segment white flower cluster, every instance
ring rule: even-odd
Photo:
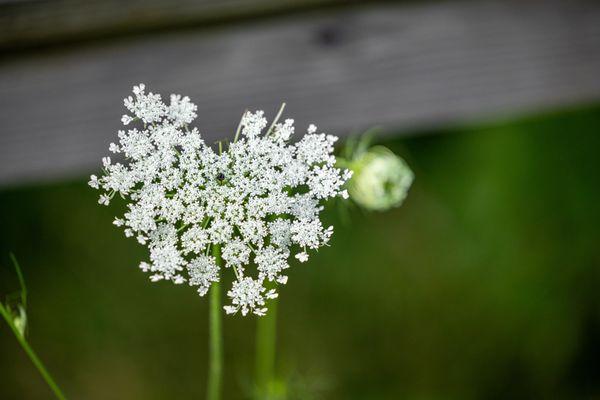
[[[224,307],[227,313],[235,313],[265,315],[265,300],[278,296],[275,290],[265,288],[267,282],[285,284],[289,258],[292,253],[302,262],[308,259],[307,249],[316,249],[328,243],[333,227],[324,227],[319,219],[323,200],[339,196],[347,199],[348,193],[342,188],[352,173],[334,167],[333,146],[338,137],[316,132],[316,127],[310,124],[307,134],[293,144],[287,143],[294,133],[293,120],[289,119],[282,123],[275,121],[268,127],[262,111],[244,113],[233,143],[217,151],[205,143],[196,128],[189,129],[187,125],[195,119],[197,108],[188,98],[172,94],[168,105],[162,102],[160,95],[146,92],[141,83],[124,102],[130,114],[122,117],[124,125],[141,121],[141,127],[118,131],[119,144],[111,143],[109,149],[126,161],[114,162],[108,157],[103,158],[104,173],[102,177],[91,176],[90,187],[103,190],[98,203],[108,205],[116,193],[129,201],[126,212],[114,221],[115,225],[124,227],[126,237],[135,236],[139,242],[149,247],[149,262],[142,262],[139,267],[150,274],[151,281],[170,280],[176,284],[186,283],[196,287],[202,297],[213,283],[219,281],[222,271],[211,253],[212,246],[221,246],[225,267],[232,269],[235,276],[232,288],[227,292],[232,304]],[[254,272],[250,270],[250,264],[257,266]]]

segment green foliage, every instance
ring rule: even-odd
[[[278,372],[285,379],[289,399],[421,399],[592,398],[600,396],[600,371],[596,366],[600,351],[599,234],[600,108],[596,107],[493,125],[455,128],[382,143],[406,159],[417,177],[404,206],[386,213],[366,214],[351,209],[350,225],[340,224],[335,211],[328,216],[337,227],[331,247],[322,250],[307,264],[290,269],[290,279],[278,308]],[[95,196],[83,181],[0,192],[0,255],[13,248],[25,265],[31,293],[29,319],[37,328],[29,334],[57,374],[80,399],[125,398],[203,398],[207,353],[207,302],[188,289],[147,283],[136,266],[146,251],[108,223],[115,211],[97,207]],[[239,399],[250,391],[254,367],[254,320],[230,317],[224,319],[225,362],[224,399]],[[45,398],[45,387],[29,379],[33,373],[9,336],[0,331],[0,398]]]

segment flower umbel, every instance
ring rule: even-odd
[[[102,191],[98,202],[107,206],[117,193],[128,201],[126,213],[114,221],[115,225],[124,227],[126,237],[134,237],[149,248],[149,262],[142,262],[139,267],[150,274],[151,281],[169,280],[176,284],[185,283],[195,286],[201,296],[206,294],[211,284],[219,280],[222,273],[212,257],[208,256],[212,245],[223,245],[222,257],[235,276],[233,287],[228,293],[232,303],[224,308],[227,313],[235,313],[264,315],[266,299],[277,297],[277,292],[265,288],[266,280],[282,284],[288,280],[284,272],[292,255],[304,262],[308,259],[307,251],[327,244],[333,231],[333,227],[324,227],[319,218],[323,201],[335,197],[348,198],[344,185],[351,175],[350,171],[334,167],[336,160],[332,153],[337,137],[318,132],[313,124],[308,129],[308,133],[295,143],[288,143],[294,132],[293,120],[273,121],[269,128],[262,111],[244,113],[234,140],[227,148],[216,151],[205,143],[197,129],[187,127],[195,119],[197,108],[187,96],[171,95],[169,104],[163,103],[159,94],[146,93],[144,84],[133,88],[133,95],[125,99],[125,106],[131,113],[122,117],[124,125],[140,124],[118,132],[119,143],[111,143],[109,150],[123,158],[124,162],[114,162],[108,157],[103,158],[104,173],[100,178],[92,174],[89,185]]]

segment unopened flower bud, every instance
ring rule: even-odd
[[[20,335],[24,337],[27,325],[27,315],[25,309],[21,306],[19,306],[19,315],[18,315],[13,318],[13,322],[17,330],[19,331]]]
[[[383,146],[375,146],[367,151],[352,163],[351,169],[355,172],[349,183],[349,194],[354,201],[361,206],[370,210],[383,211],[401,205],[406,196],[414,178],[414,174],[405,162],[391,151]]]

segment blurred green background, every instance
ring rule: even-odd
[[[404,206],[391,212],[371,214],[353,210],[347,223],[333,210],[326,216],[336,227],[331,247],[323,249],[306,264],[292,266],[288,285],[282,290],[279,309],[278,373],[289,382],[289,399],[587,399],[600,398],[600,250],[600,180],[600,109],[600,105],[543,115],[414,134],[383,142],[408,160],[417,177]],[[4,295],[18,288],[7,254],[12,250],[20,260],[30,290],[29,339],[71,399],[183,399],[204,397],[207,353],[207,302],[189,287],[160,283],[152,285],[136,266],[146,256],[144,249],[111,224],[116,208],[97,206],[95,192],[86,186],[86,177],[74,182],[0,190],[0,291]],[[245,399],[251,387],[255,317],[224,316],[226,362],[225,399]],[[0,399],[46,399],[52,396],[4,324],[0,326]]]

